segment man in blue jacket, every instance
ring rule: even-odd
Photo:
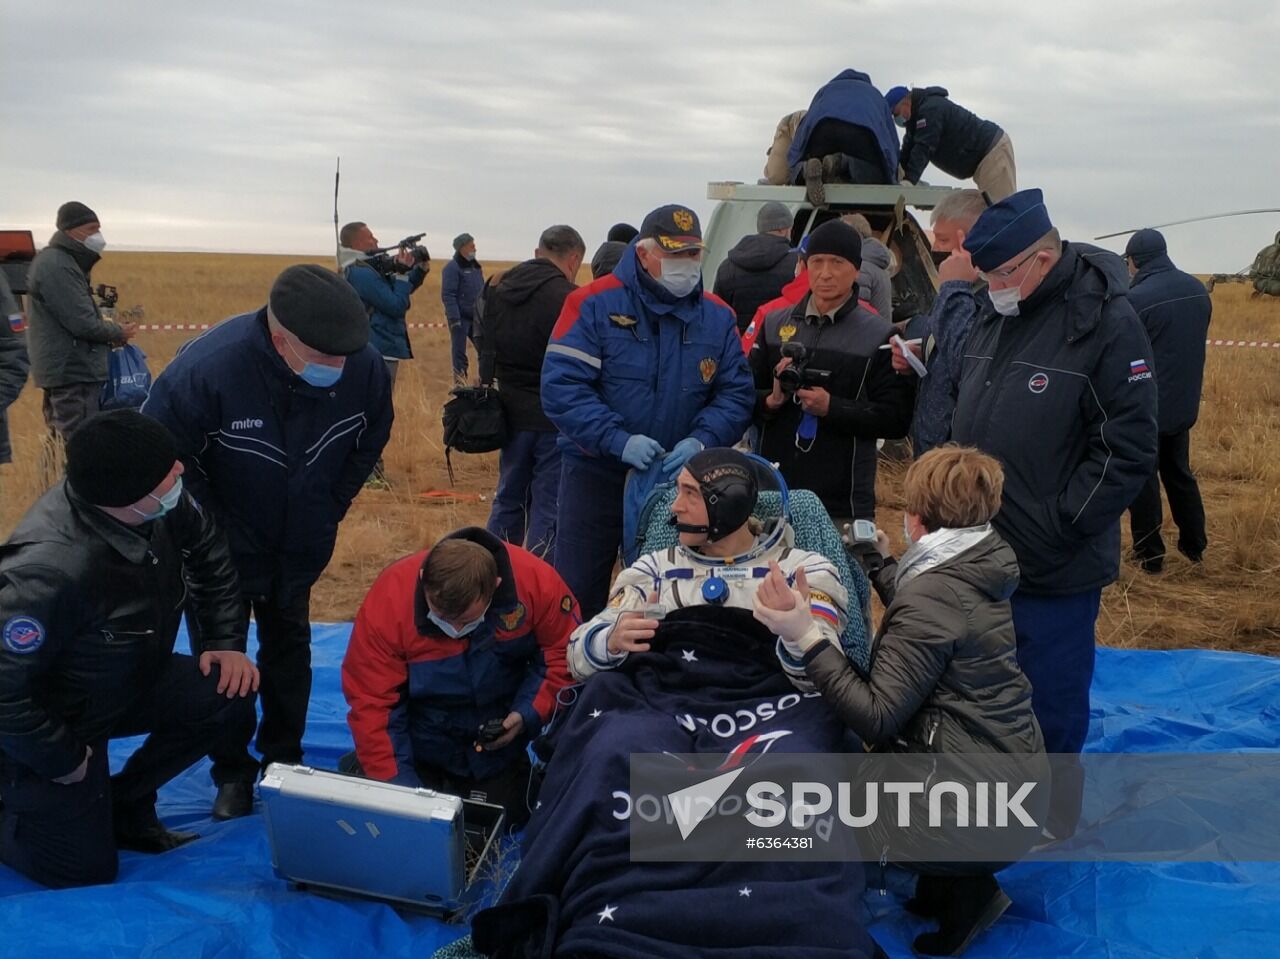
[[[267,306],[229,319],[184,346],[155,382],[143,412],[165,423],[177,438],[191,492],[225,529],[240,578],[244,603],[257,620],[262,716],[257,742],[262,768],[272,762],[299,763],[311,683],[309,602],[311,589],[332,556],[338,525],[373,468],[389,436],[393,417],[389,377],[379,353],[369,342],[369,318],[354,290],[339,275],[314,265],[296,265],[283,271],[272,286]],[[253,783],[260,765],[246,750],[255,730],[252,721],[212,756],[219,789],[214,818],[230,818],[251,812]]]
[[[613,272],[569,295],[548,345],[542,373],[542,409],[559,430],[563,455],[557,523],[556,567],[578,599],[586,619],[603,609],[622,534],[624,484],[627,468],[646,471],[662,456],[660,473],[673,478],[692,455],[705,447],[734,445],[744,434],[756,399],[732,308],[702,288],[701,264],[703,245],[698,217],[687,207],[669,204],[651,212]]]
[[[452,242],[454,256],[443,268],[441,278],[441,296],[451,340],[452,369],[455,380],[466,382],[469,364],[466,349],[467,340],[472,338],[472,323],[475,304],[484,284],[483,269],[476,259],[476,245],[471,233],[461,233]]]
[[[939,86],[911,89],[899,85],[884,95],[896,123],[906,130],[901,152],[902,179],[914,184],[919,181],[926,167],[932,163],[945,173],[960,180],[971,179],[995,203],[1016,191],[1016,171],[1012,143],[1007,133],[995,123],[981,118],[949,100],[947,90]]]
[[[370,324],[370,343],[380,352],[387,367],[393,394],[400,362],[413,356],[407,331],[406,314],[411,306],[411,295],[419,289],[430,269],[430,259],[418,259],[411,250],[402,250],[394,256],[373,254],[381,246],[365,222],[356,221],[344,225],[339,235],[338,261],[343,275],[356,291],[368,312]],[[370,486],[388,488],[381,459],[369,481]]]
[[[899,145],[892,115],[883,97],[865,73],[848,68],[818,90],[797,129],[787,156],[792,182],[806,184],[813,205],[825,204],[823,181],[874,184],[896,184],[899,159]]]
[[[1156,395],[1149,339],[1128,300],[1124,265],[1114,254],[1086,245],[1063,242],[1052,225],[1039,190],[1019,191],[982,213],[962,244],[989,290],[965,346],[950,439],[996,456],[1006,471],[1002,505],[992,524],[1014,549],[1021,571],[1020,586],[1011,599],[1020,666],[1033,685],[1033,705],[1049,753],[1080,753],[1089,727],[1089,693],[1095,658],[1095,627],[1102,589],[1119,576],[1120,519],[1154,470],[1156,451]],[[1059,838],[1073,832],[1079,816],[1082,782],[1055,775],[1048,830]]]
[[[1159,445],[1158,466],[1131,507],[1130,520],[1135,553],[1146,573],[1162,571],[1165,548],[1161,534],[1162,516],[1160,489],[1162,482],[1179,532],[1178,550],[1193,562],[1199,562],[1207,544],[1204,510],[1198,486],[1189,462],[1189,434],[1198,417],[1208,329],[1212,311],[1211,298],[1200,280],[1176,268],[1168,256],[1164,236],[1152,228],[1135,231],[1124,251],[1132,278],[1129,298],[1150,339],[1157,376]]]

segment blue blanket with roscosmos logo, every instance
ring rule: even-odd
[[[797,694],[777,665],[772,642],[745,611],[702,608],[678,611],[665,619],[650,653],[633,655],[625,667],[590,678],[569,710],[558,718],[547,744],[554,750],[524,842],[523,860],[498,906],[478,914],[472,922],[478,951],[501,959],[583,955],[628,959],[823,959],[873,957],[879,952],[860,921],[864,871],[858,862],[631,862],[628,817],[636,806],[628,792],[630,753],[703,753],[736,764],[761,751],[820,752],[841,750],[845,730],[817,697]]]

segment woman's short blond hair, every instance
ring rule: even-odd
[[[918,516],[927,530],[932,531],[941,528],[962,528],[982,525],[990,521],[1000,508],[1004,477],[1000,462],[974,448],[948,444],[929,451],[912,464],[905,476],[905,508],[908,513]]]

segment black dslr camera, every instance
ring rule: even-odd
[[[93,291],[99,301],[102,308],[114,308],[118,300],[118,292],[115,286],[104,284],[98,284]]]
[[[792,363],[776,375],[780,387],[785,395],[792,396],[801,388],[827,387],[832,371],[809,368],[806,347],[798,342],[787,342],[782,345],[781,350],[782,356],[791,359]]]
[[[407,273],[411,268],[397,261],[395,255],[407,251],[411,253],[415,265],[421,266],[425,270],[429,270],[430,256],[427,248],[418,243],[426,233],[421,233],[406,237],[393,246],[375,248],[369,251],[368,263],[384,276]]]

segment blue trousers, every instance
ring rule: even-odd
[[[1095,665],[1095,627],[1100,605],[1101,589],[1061,597],[1035,596],[1017,591],[1011,601],[1019,664],[1033,687],[1032,705],[1049,753],[1080,754],[1087,737],[1090,718],[1089,693]],[[1084,778],[1068,774],[1065,763],[1053,782],[1048,826],[1053,835],[1063,839],[1074,832],[1079,818]]]
[[[594,464],[576,456],[565,455],[562,461],[556,529],[555,567],[578,600],[584,620],[591,618],[605,607],[622,536],[625,470]]]
[[[465,378],[468,371],[467,341],[471,338],[471,320],[463,319],[456,322],[448,322],[450,339],[452,372],[455,376]]]
[[[561,455],[556,442],[558,434],[554,432],[525,430],[516,432],[500,451],[498,484],[487,526],[489,531],[507,542],[523,546],[554,565],[554,549],[561,467]]]

